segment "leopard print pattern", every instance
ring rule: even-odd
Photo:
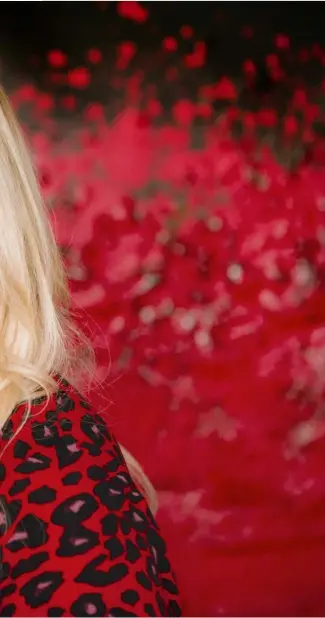
[[[23,425],[25,406],[16,408],[3,430],[0,442],[0,475],[2,512],[0,518],[0,616],[181,616],[178,590],[166,552],[166,546],[155,521],[143,497],[131,479],[117,442],[111,434],[102,417],[93,412],[89,404],[69,383],[61,379],[58,390],[48,402],[42,397],[34,401],[31,415]]]

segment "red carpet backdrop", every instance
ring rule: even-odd
[[[183,596],[186,616],[323,616],[325,612],[325,159],[324,120],[325,46],[315,40],[306,43],[274,26],[269,38],[246,17],[225,16],[218,3],[191,3],[188,17],[183,3],[160,3],[93,3],[83,3],[111,33],[109,52],[89,37],[87,45],[79,39],[78,56],[73,49],[74,28],[78,29],[78,9],[74,21],[62,18],[62,29],[70,32],[70,43],[44,47],[41,53],[25,53],[32,71],[8,78],[11,98],[23,121],[34,151],[44,195],[50,206],[57,237],[66,258],[75,306],[97,350],[98,374],[104,385],[91,395],[123,444],[139,459],[160,493],[159,522],[167,538]],[[202,36],[202,18],[209,21],[210,34]],[[208,16],[206,4],[216,5]]]

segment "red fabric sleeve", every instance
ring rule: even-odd
[[[117,443],[108,430],[101,416],[93,414],[81,397],[70,388],[59,390],[44,411],[41,401],[32,416],[16,436],[12,437],[19,426],[19,416],[16,412],[5,428],[2,441],[7,441],[0,466],[2,482],[1,495],[7,522],[2,520],[0,604],[0,616],[181,616],[177,588],[166,553],[165,543],[145,501],[131,479]]]

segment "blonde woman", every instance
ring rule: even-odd
[[[0,616],[180,616],[180,609],[177,589],[166,553],[166,548],[146,501],[154,508],[154,493],[150,484],[135,461],[126,452],[124,458],[120,448],[100,415],[96,415],[86,401],[72,385],[80,371],[78,364],[82,357],[80,346],[82,341],[70,318],[69,297],[64,270],[46,215],[28,152],[6,96],[0,91],[0,464],[0,560]]]

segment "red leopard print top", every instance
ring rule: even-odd
[[[58,391],[44,408],[45,398],[33,401],[32,415],[16,436],[12,437],[23,422],[24,406],[18,407],[4,427],[1,439],[0,476],[2,505],[6,518],[1,514],[0,599],[0,616],[181,616],[178,592],[166,553],[166,547],[147,505],[131,479],[117,443],[108,430],[101,417],[93,413],[87,402],[65,381],[61,380]]]

